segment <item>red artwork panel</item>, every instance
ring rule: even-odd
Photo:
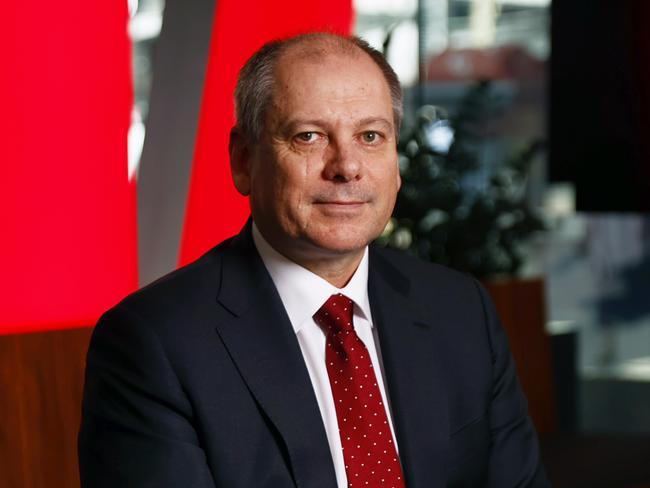
[[[127,164],[127,138],[132,102],[130,43],[127,34],[127,1],[68,1],[63,2],[23,1],[5,2],[0,20],[0,42],[2,74],[0,78],[0,162],[2,170],[0,191],[0,333],[14,333],[94,324],[99,314],[137,286],[135,182],[129,180]]]

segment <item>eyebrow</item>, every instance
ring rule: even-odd
[[[393,130],[393,125],[392,121],[390,121],[382,117],[370,117],[363,119],[357,124],[357,128],[369,125],[376,124],[384,125],[386,129]]]

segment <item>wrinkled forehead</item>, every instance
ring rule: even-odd
[[[288,44],[283,50],[280,55],[279,60],[287,59],[310,61],[316,62],[326,56],[336,56],[354,58],[360,56],[367,55],[360,48],[347,39],[336,36],[331,36],[325,35],[321,37],[315,37]]]
[[[282,53],[275,67],[273,91],[271,95],[272,104],[276,106],[284,102],[289,94],[296,95],[298,91],[317,88],[327,90],[327,84],[334,81],[329,75],[335,73],[342,74],[347,73],[349,85],[356,85],[362,80],[366,82],[385,86],[388,95],[389,87],[380,69],[366,53],[354,45],[332,45],[320,43],[312,46],[291,46],[287,51]],[[309,87],[304,85],[310,74],[312,83]],[[314,73],[320,73],[323,77],[313,77]],[[340,76],[335,82],[344,83]]]

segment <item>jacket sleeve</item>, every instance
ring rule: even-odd
[[[491,442],[486,486],[490,488],[522,487],[539,488],[550,487],[543,468],[537,435],[528,413],[528,405],[516,375],[515,365],[510,352],[507,338],[492,302],[484,288],[477,283],[483,306],[490,344],[493,369],[493,382],[489,415]]]
[[[102,316],[95,329],[87,357],[82,419],[78,448],[81,483],[82,488],[119,487],[123,488],[168,487],[189,486],[199,488],[214,488],[214,483],[196,432],[192,424],[192,409],[158,336],[140,317],[119,305]]]

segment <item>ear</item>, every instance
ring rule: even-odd
[[[229,149],[231,173],[234,184],[239,193],[245,196],[250,195],[250,149],[244,136],[237,127],[233,127],[230,132],[229,145]]]
[[[400,167],[399,162],[399,157],[396,164],[397,168],[396,174],[397,184],[397,190],[399,191],[401,187],[402,182],[401,175]]]

